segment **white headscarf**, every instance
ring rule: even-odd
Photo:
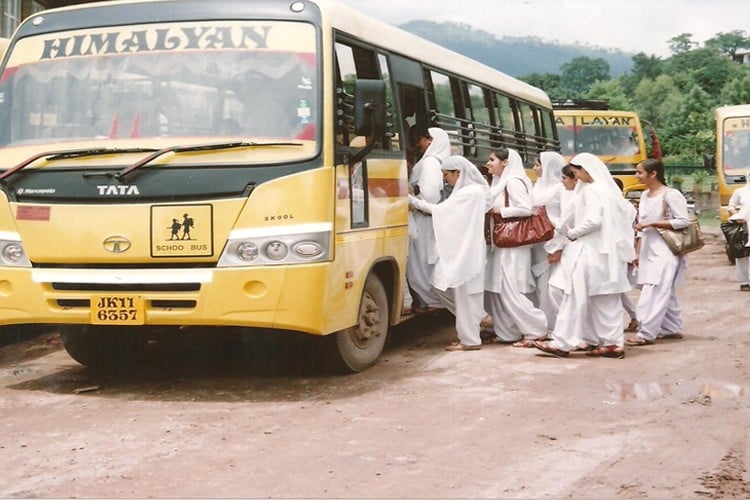
[[[545,151],[540,154],[540,161],[542,168],[541,176],[536,182],[533,187],[532,193],[534,205],[537,206],[545,205],[557,192],[564,188],[561,183],[561,171],[565,164],[564,159],[559,153],[551,151]]]
[[[427,130],[432,138],[432,139],[423,156],[425,157],[432,156],[436,158],[441,162],[445,161],[451,154],[451,150],[450,139],[447,133],[443,129],[436,127],[432,127]]]
[[[635,258],[634,243],[634,233],[632,225],[634,216],[632,205],[622,196],[622,192],[613,179],[605,164],[597,157],[590,153],[581,153],[571,158],[570,163],[581,167],[590,175],[593,181],[587,187],[595,190],[600,200],[603,208],[601,234],[599,252],[606,254],[608,258],[609,277],[611,281],[616,281],[621,264],[630,262]]]
[[[486,255],[486,247],[484,241],[484,224],[485,204],[488,188],[486,181],[475,165],[462,156],[456,155],[446,159],[441,166],[444,171],[455,170],[459,171],[459,177],[450,196],[443,202],[432,207],[432,218],[438,256],[438,262],[434,277],[434,286],[439,289],[455,288],[475,278],[484,272]]]
[[[489,205],[491,206],[497,196],[503,193],[509,181],[513,179],[520,179],[525,185],[528,192],[531,192],[532,188],[531,182],[526,174],[521,157],[515,149],[508,149],[508,161],[501,175],[499,176],[493,174],[492,184],[488,195]]]
[[[731,220],[737,220],[737,219],[746,221],[750,219],[750,204],[746,203],[741,205],[740,210],[729,218]],[[750,199],[750,171],[745,175],[746,181],[746,185],[738,190],[743,190],[747,191],[747,195]],[[745,199],[744,195],[741,199]]]

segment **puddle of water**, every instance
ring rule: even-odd
[[[716,400],[721,399],[736,399],[745,395],[745,388],[739,385],[725,382],[717,382],[697,384],[656,383],[658,382],[633,383],[607,382],[606,386],[610,393],[610,400],[616,402],[643,401],[660,399],[669,396],[675,396],[683,398],[691,396],[708,398]]]

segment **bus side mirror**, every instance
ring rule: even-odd
[[[384,135],[386,118],[386,86],[384,80],[374,79],[357,79],[355,82],[355,134],[358,135],[371,137]]]
[[[715,159],[714,155],[710,154],[705,154],[704,157],[704,169],[705,169],[712,173],[714,172],[716,167],[715,163]]]

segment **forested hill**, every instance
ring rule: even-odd
[[[602,58],[609,64],[611,77],[617,77],[631,70],[633,64],[632,59],[633,54],[618,50],[580,45],[562,45],[543,41],[535,37],[506,37],[498,38],[487,32],[475,29],[468,25],[450,22],[438,23],[427,21],[411,21],[398,27],[516,77],[520,77],[535,73],[560,73],[560,67],[577,57]]]

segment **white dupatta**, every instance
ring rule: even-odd
[[[442,170],[459,170],[459,177],[450,196],[443,202],[431,207],[438,257],[434,276],[433,285],[440,290],[455,288],[468,282],[483,274],[486,261],[486,248],[484,238],[484,224],[485,204],[488,188],[487,184],[477,167],[462,156],[454,155],[443,161]]]

